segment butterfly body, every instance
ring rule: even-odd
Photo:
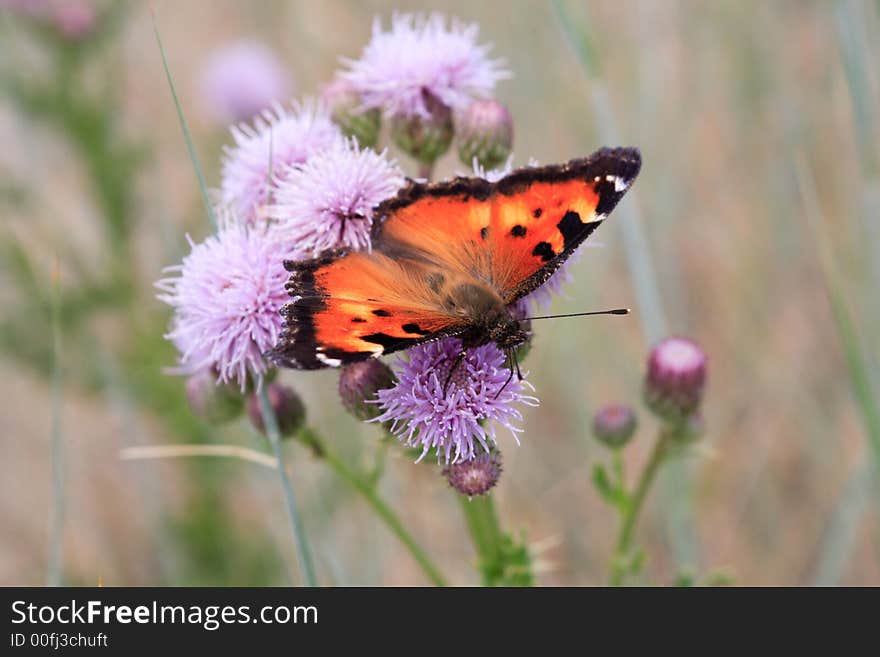
[[[603,149],[586,158],[559,165],[519,169],[494,183],[478,178],[459,178],[440,184],[413,183],[376,209],[371,252],[332,251],[306,262],[284,262],[291,274],[287,288],[293,300],[284,307],[285,329],[275,349],[268,355],[276,364],[299,369],[315,369],[340,366],[449,336],[458,336],[466,348],[494,342],[505,351],[525,341],[527,334],[509,309],[512,304],[544,283],[605,218],[634,180],[640,168],[640,156],[636,149]]]

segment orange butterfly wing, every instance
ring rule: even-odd
[[[285,263],[293,273],[287,287],[294,300],[285,307],[286,328],[270,357],[280,365],[302,369],[336,366],[388,353],[439,337],[461,333],[469,328],[469,320],[448,310],[445,299],[449,290],[462,283],[475,283],[495,291],[507,305],[541,285],[599,225],[624,194],[640,170],[640,156],[636,149],[603,149],[588,157],[563,165],[520,169],[494,183],[478,178],[459,178],[442,184],[412,184],[377,209],[371,253],[329,253],[313,261]]]
[[[373,237],[374,249],[396,257],[418,258],[468,275],[492,287],[509,304],[538,287],[600,224],[620,200],[639,172],[641,162],[638,150],[627,148],[602,149],[589,157],[558,165],[520,169],[493,184],[481,179],[462,178],[436,185],[414,185],[379,207],[379,222]]]
[[[269,355],[278,365],[303,369],[334,367],[405,348],[424,341],[425,337],[441,335],[455,327],[456,319],[438,311],[432,292],[424,283],[430,272],[421,267],[405,264],[377,253],[343,253],[308,261],[285,263],[292,272],[287,288],[294,299],[281,310],[286,322],[279,344]]]

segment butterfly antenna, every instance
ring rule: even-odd
[[[620,308],[607,310],[576,313],[541,316],[523,318],[526,320],[534,320],[588,316],[599,315],[627,315],[632,311],[628,308]]]

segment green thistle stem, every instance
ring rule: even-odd
[[[620,528],[612,561],[609,582],[611,586],[621,586],[629,569],[629,559],[635,527],[644,502],[661,464],[668,453],[668,447],[674,436],[674,429],[665,426],[661,430],[647,463],[642,471],[632,497],[624,508]]]
[[[531,586],[534,582],[529,554],[525,546],[516,544],[501,528],[492,495],[483,495],[472,498],[459,494],[457,497],[465,519],[473,543],[478,555],[483,586]]]
[[[322,460],[339,476],[364,498],[391,531],[408,550],[429,580],[436,586],[446,586],[447,582],[430,558],[407,530],[400,519],[378,494],[373,483],[373,477],[364,477],[353,470],[334,454],[327,449],[325,442],[313,429],[306,427],[297,434],[296,439],[311,449],[317,458]]]
[[[502,535],[492,497],[488,495],[484,495],[469,499],[464,495],[457,495],[458,499],[476,550],[482,563],[494,563],[498,561],[501,554],[501,539]]]
[[[61,328],[60,307],[60,277],[57,261],[52,276],[51,312],[53,343],[53,362],[51,395],[51,460],[52,482],[52,505],[50,511],[50,530],[47,572],[47,586],[60,586],[62,582],[62,547],[65,512],[64,487],[64,473],[61,408],[62,402]]]
[[[283,453],[281,446],[281,438],[277,418],[269,400],[266,386],[260,384],[258,394],[261,413],[266,432],[278,463],[278,470],[297,548],[297,555],[298,561],[305,585],[313,587],[317,585],[316,577],[310,550],[298,511],[293,487],[284,464]]]

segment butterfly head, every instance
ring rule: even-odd
[[[508,315],[505,319],[497,323],[489,328],[489,337],[504,351],[516,348],[524,343],[529,339],[530,335],[529,331],[524,328],[522,322]]]

